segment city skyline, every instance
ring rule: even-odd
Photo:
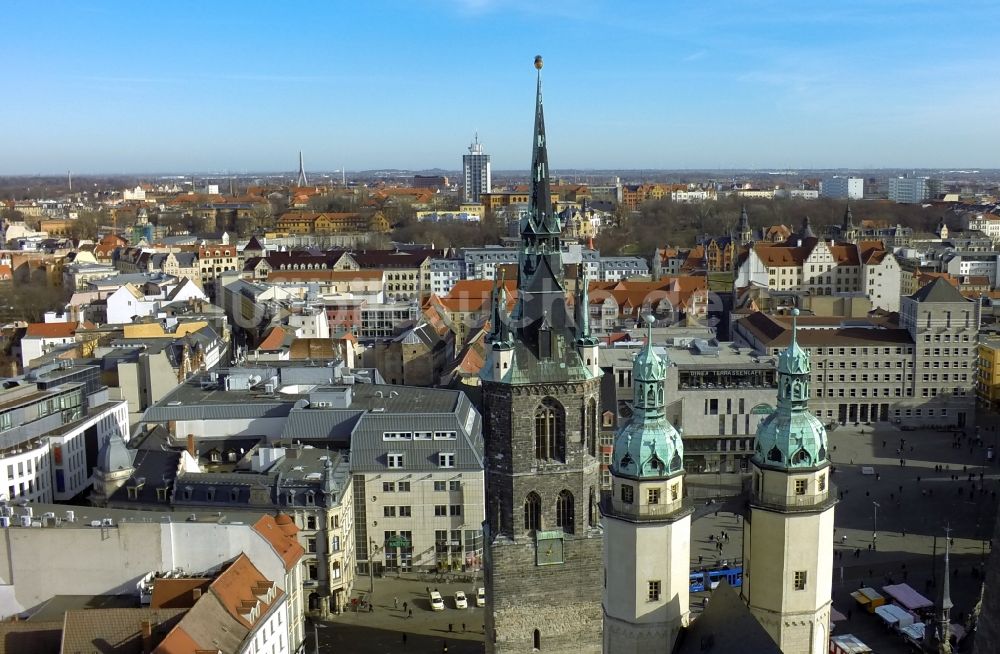
[[[980,72],[995,67],[997,56],[983,49],[1000,8],[976,1],[944,8],[928,2],[846,3],[833,10],[805,11],[788,2],[748,8],[735,3],[684,8],[642,3],[627,13],[605,2],[531,4],[517,0],[450,0],[423,4],[383,3],[333,8],[305,3],[292,7],[217,3],[208,8],[184,3],[163,7],[99,2],[81,6],[64,3],[16,4],[8,15],[8,32],[0,53],[18,64],[7,83],[26,94],[0,107],[0,119],[10,127],[0,174],[143,173],[158,171],[277,171],[293,169],[296,151],[305,152],[307,170],[456,169],[475,131],[499,170],[522,170],[529,144],[522,138],[527,126],[517,110],[532,99],[519,82],[535,52],[545,55],[547,109],[557,129],[551,136],[554,169],[999,168],[1000,134],[986,129],[1000,94]]]

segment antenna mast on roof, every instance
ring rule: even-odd
[[[299,168],[297,182],[296,181],[297,186],[302,187],[307,186],[308,182],[304,168],[304,161],[302,151],[299,151]]]

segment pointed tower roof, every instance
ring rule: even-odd
[[[800,347],[797,341],[797,321],[798,309],[793,309],[792,339],[788,348],[779,355],[778,366],[778,401],[776,410],[761,423],[758,429],[753,461],[758,466],[785,470],[797,468],[811,468],[828,464],[827,434],[824,425],[808,409],[808,400],[810,396],[810,361],[808,353]]]
[[[743,232],[750,231],[751,227],[749,221],[748,213],[746,209],[746,205],[745,204],[741,206],[741,211],[738,224],[738,231],[742,233]]]
[[[258,251],[263,252],[265,248],[263,246],[256,235],[252,235],[244,249],[244,252],[248,250],[252,252],[256,252]]]
[[[540,56],[534,60],[537,78],[535,117],[533,135],[530,204],[526,217],[521,220],[521,243],[518,260],[517,302],[507,322],[510,346],[514,351],[506,383],[517,384],[570,381],[592,379],[597,373],[585,364],[576,345],[584,333],[575,322],[570,307],[564,270],[561,240],[560,221],[552,209],[542,94],[541,75],[542,61]]]
[[[780,353],[778,360],[778,374],[795,375],[808,374],[811,368],[809,356],[800,346],[797,341],[797,318],[799,314],[798,308],[792,310],[792,329],[791,342],[788,347]]]
[[[122,435],[115,430],[104,442],[99,449],[97,467],[106,474],[133,468],[135,451],[128,449]]]
[[[680,433],[666,418],[664,397],[666,373],[669,361],[654,350],[652,339],[652,316],[646,316],[647,328],[647,338],[646,343],[633,362],[633,380],[634,392],[632,417],[619,431],[615,438],[611,470],[614,475],[639,479],[672,477],[683,472],[683,443]]]
[[[799,236],[804,239],[807,238],[816,238],[815,234],[811,228],[810,219],[808,215],[806,215],[803,220],[802,227]]]
[[[577,343],[585,345],[597,344],[597,339],[592,336],[589,325],[589,279],[586,272],[586,266],[580,263],[578,267],[577,284],[578,286],[574,309],[574,320],[576,329]]]
[[[843,222],[843,227],[845,231],[849,230],[853,230],[855,228],[852,211],[849,203],[848,202],[845,212]]]

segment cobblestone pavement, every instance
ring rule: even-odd
[[[891,579],[895,582],[905,581],[936,602],[939,593],[945,524],[953,529],[951,594],[954,602],[953,622],[969,614],[978,598],[980,585],[973,572],[988,552],[996,510],[996,492],[1000,490],[1000,467],[985,467],[985,453],[997,432],[984,430],[985,445],[969,447],[968,437],[955,449],[952,433],[936,431],[901,431],[888,425],[871,428],[842,427],[830,432],[831,455],[835,470],[832,479],[841,500],[836,507],[835,534],[834,607],[851,619],[836,625],[835,633],[854,633],[881,654],[909,651],[898,637],[883,630],[877,617],[856,608],[849,593],[864,583],[879,589]],[[462,654],[483,653],[483,609],[454,609],[454,590],[464,590],[471,599],[481,582],[435,583],[421,574],[374,579],[374,612],[344,613],[318,627],[321,652],[393,653],[398,652],[437,653]],[[742,520],[738,518],[739,500],[697,505],[692,526],[691,570],[725,561],[738,565],[742,556]],[[438,588],[448,608],[442,612],[430,611],[426,588]],[[356,583],[357,595],[367,594],[370,580],[361,576]],[[710,535],[719,536],[724,529],[728,535],[720,553]],[[702,594],[691,595],[692,612],[699,613]],[[862,474],[862,466],[871,466],[876,474]],[[938,570],[932,569],[932,555],[937,552]],[[877,533],[875,552],[867,550]]]

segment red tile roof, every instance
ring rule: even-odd
[[[68,338],[74,336],[79,327],[78,323],[72,322],[58,322],[54,323],[29,323],[24,337],[33,338]]]
[[[281,349],[288,334],[283,327],[275,325],[256,349],[264,351],[272,351]]]
[[[253,525],[253,529],[267,541],[278,555],[282,558],[286,570],[291,570],[299,561],[306,552],[297,539],[298,530],[293,523],[289,524],[287,515],[282,514],[278,516],[283,522],[279,525],[274,516],[264,515]]]

